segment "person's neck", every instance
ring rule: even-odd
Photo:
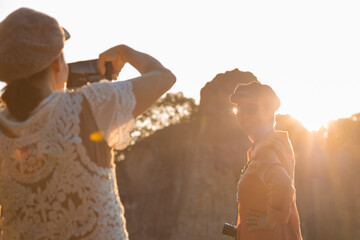
[[[48,78],[43,80],[43,79],[41,80],[32,82],[31,85],[32,85],[37,88],[41,90],[42,99],[44,99],[50,95],[53,91],[55,91],[54,81],[52,78],[52,76],[48,76]]]
[[[259,141],[264,138],[264,137],[270,133],[274,132],[275,131],[273,126],[271,125],[264,125],[264,126],[257,128],[255,132],[254,132],[250,135],[249,136],[250,141],[253,143],[255,143]]]

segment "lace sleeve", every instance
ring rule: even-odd
[[[129,134],[133,127],[135,122],[132,113],[136,103],[136,99],[132,91],[132,85],[131,81],[117,81],[113,82],[105,81],[91,84],[84,87],[79,91],[86,97],[89,102],[96,122],[99,129],[104,135],[104,137],[110,147],[120,150],[125,148],[130,143],[130,136]]]

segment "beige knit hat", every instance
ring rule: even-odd
[[[64,46],[64,41],[71,37],[69,33],[59,25],[56,19],[45,14],[28,8],[21,8],[8,15],[0,24],[0,80],[9,83],[14,80],[28,77],[44,69],[52,63],[59,55]]]

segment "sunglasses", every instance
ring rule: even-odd
[[[257,114],[258,110],[258,105],[256,104],[249,104],[245,106],[239,106],[235,108],[235,114],[239,116],[245,116],[243,115],[252,116],[256,114]]]

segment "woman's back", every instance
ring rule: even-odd
[[[124,65],[128,62],[142,75],[124,82],[104,82],[91,84],[77,91],[64,91],[70,73],[63,54],[64,42],[71,37],[52,16],[27,8],[20,8],[7,16],[0,24],[0,81],[7,83],[0,99],[8,105],[0,109],[0,197],[0,204],[2,208],[1,226],[3,239],[127,239],[123,207],[120,200],[116,183],[115,170],[110,149],[124,149],[130,141],[129,133],[134,123],[134,118],[146,110],[175,83],[176,77],[156,59],[149,55],[135,50],[125,45],[117,45],[100,54],[98,60],[98,69],[103,76],[106,72],[105,63],[110,62],[113,70],[110,78],[116,79]],[[98,143],[90,142],[89,137],[93,132],[97,132],[95,140],[106,140]]]
[[[130,81],[124,82],[106,82],[89,85],[78,91],[55,91],[41,103],[34,111],[30,118],[23,122],[18,122],[12,119],[6,108],[1,109],[0,116],[2,123],[17,137],[11,137],[2,131],[0,135],[0,204],[2,208],[2,218],[1,225],[4,239],[127,239],[123,207],[118,194],[115,172],[115,166],[111,162],[110,147],[123,148],[128,144],[129,139],[128,134],[134,122],[131,113],[135,105],[135,98],[132,92],[132,86]],[[89,140],[89,134],[99,130],[106,141],[94,143]]]

